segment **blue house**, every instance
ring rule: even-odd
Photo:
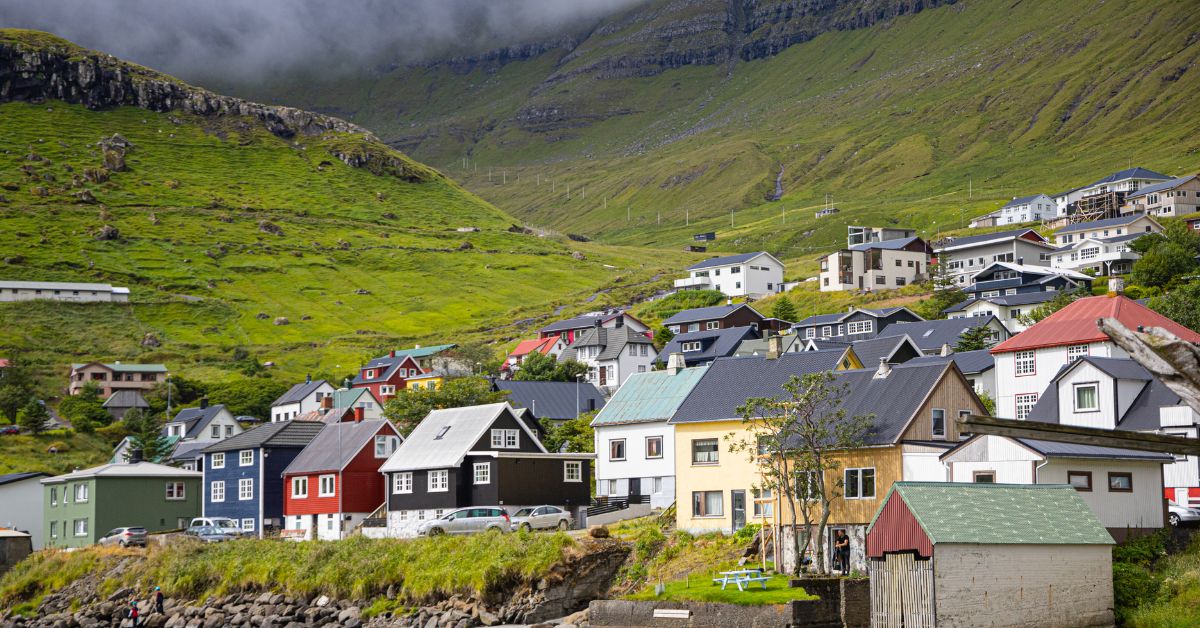
[[[237,520],[243,530],[263,536],[264,528],[281,529],[283,521],[283,471],[302,450],[314,439],[324,426],[324,422],[287,421],[261,425],[204,448],[203,515],[207,517],[226,517]]]

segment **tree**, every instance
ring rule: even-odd
[[[154,414],[144,413],[135,408],[130,410],[124,415],[123,420],[130,432],[130,445],[125,455],[125,461],[130,460],[133,450],[141,450],[143,460],[154,462],[162,462],[174,449],[162,430],[164,421],[156,418]]]
[[[803,520],[806,537],[805,546],[815,545],[817,573],[826,574],[823,542],[833,501],[841,497],[839,476],[840,462],[836,452],[863,447],[873,417],[849,416],[840,402],[848,393],[846,386],[836,384],[836,377],[831,371],[792,377],[784,386],[785,398],[750,398],[738,410],[747,429],[742,441],[730,434],[731,450],[745,452],[758,467],[763,481],[758,490],[769,491],[788,507],[793,525],[798,521],[797,511]],[[800,576],[802,551],[799,530],[793,527],[792,546],[795,558],[792,575]]]
[[[30,397],[34,396],[35,388],[32,373],[23,359],[19,356],[13,355],[9,360],[8,366],[0,370],[0,412],[10,423],[17,420],[19,411],[26,405]]]
[[[527,355],[522,361],[514,376],[515,381],[550,381],[571,382],[576,380],[576,376],[586,374],[588,370],[588,365],[574,360],[558,361],[554,357],[535,352]]]
[[[956,282],[954,276],[949,270],[950,257],[944,252],[935,263],[929,266],[930,276],[929,284],[932,293],[930,297],[914,306],[915,311],[924,318],[930,320],[944,318],[944,310],[963,301],[967,298]]]
[[[653,345],[657,351],[661,351],[675,337],[675,333],[665,326],[660,326],[654,333],[652,340],[653,341]]]
[[[178,375],[171,375],[169,381],[158,382],[152,389],[143,395],[149,405],[149,412],[160,415],[166,412],[169,398],[172,409],[195,403],[207,394],[206,388],[203,383],[188,379]]]
[[[401,433],[405,437],[433,410],[496,403],[506,400],[508,391],[494,391],[489,380],[482,377],[463,377],[447,380],[440,389],[430,389],[400,390],[396,396],[385,404],[383,410],[384,417],[391,421]]]
[[[954,352],[962,352],[986,349],[993,345],[993,332],[989,326],[985,325],[980,325],[962,333],[957,343],[954,347]]]
[[[794,303],[786,295],[782,295],[774,304],[770,315],[775,318],[790,322],[797,322],[798,314]]]
[[[289,389],[287,384],[268,378],[246,378],[209,386],[208,398],[211,404],[223,404],[235,416],[251,416],[261,419],[269,419],[271,403]]]
[[[18,413],[17,422],[20,426],[31,434],[36,435],[41,434],[45,429],[46,422],[50,419],[49,413],[42,402],[36,398],[30,397],[27,402]]]
[[[70,421],[75,429],[84,433],[91,433],[98,427],[106,426],[112,422],[112,418],[105,409],[99,396],[100,392],[97,386],[93,382],[89,382],[75,395],[68,396],[59,403],[58,410],[60,415]]]
[[[977,390],[977,395],[989,416],[994,416],[995,412],[995,401],[986,390]]]
[[[1177,288],[1162,296],[1152,298],[1149,302],[1149,308],[1193,330],[1200,330],[1200,281],[1193,281]]]
[[[1134,283],[1151,287],[1169,287],[1200,270],[1200,263],[1196,259],[1200,252],[1200,236],[1181,222],[1175,221],[1167,224],[1162,233],[1148,234],[1137,239],[1130,243],[1129,248],[1142,256],[1134,262],[1131,277]]]
[[[479,374],[490,373],[494,374],[499,372],[504,360],[497,353],[496,348],[486,344],[469,342],[459,344],[446,352],[448,358],[457,361],[460,365],[469,367],[473,372],[477,370]]]
[[[581,413],[577,418],[564,421],[556,421],[548,419],[542,419],[541,424],[545,433],[542,442],[548,451],[553,452],[565,451],[571,453],[594,453],[594,430],[591,426],[591,422],[595,416],[595,412]]]

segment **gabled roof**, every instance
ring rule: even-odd
[[[18,473],[13,473],[0,475],[0,486],[35,478],[45,477],[49,477],[51,474],[44,472],[20,472]]]
[[[661,421],[668,421],[702,378],[709,366],[683,368],[677,373],[666,370],[632,374],[591,423],[592,426],[601,426]]]
[[[429,413],[385,463],[380,468],[380,472],[387,472],[450,468],[460,465],[468,452],[503,414],[508,413],[538,448],[543,453],[547,453],[540,441],[517,416],[509,404],[501,403],[435,410]]]
[[[458,346],[452,343],[450,344],[444,344],[425,346],[417,346],[412,348],[395,351],[397,358],[407,356],[415,358],[419,358],[431,356],[456,347]]]
[[[560,340],[560,336],[547,336],[549,337],[521,341],[509,354],[510,357],[522,357],[536,352],[545,355],[549,354],[553,349],[556,343]]]
[[[1133,178],[1166,180],[1172,178],[1166,175],[1140,167],[1135,167],[1121,170],[1100,179],[1085,187],[1092,187],[1100,184],[1111,183]]]
[[[881,358],[891,363],[894,356],[907,344],[917,356],[921,356],[922,350],[906,333],[894,336],[879,336],[874,338],[854,341],[851,345],[855,354],[864,367],[873,368],[879,364]]]
[[[1103,458],[1158,461],[1165,462],[1173,461],[1173,455],[1153,452],[1079,444],[1021,438],[1012,439],[1047,457],[1086,458]]]
[[[836,372],[835,385],[846,385],[846,395],[841,398],[841,409],[845,410],[847,416],[873,416],[871,428],[864,440],[867,445],[882,445],[896,443],[934,388],[951,369],[948,363],[914,364],[910,362],[891,366],[887,377],[875,378],[878,367]]]
[[[1055,231],[1056,235],[1109,227],[1114,227],[1127,225],[1142,219],[1147,219],[1156,224],[1159,224],[1153,218],[1144,214],[1129,214],[1124,216],[1068,225]]]
[[[41,480],[42,484],[63,482],[72,480],[102,477],[151,477],[202,478],[202,473],[144,461],[135,463],[111,463]]]
[[[330,395],[333,399],[331,408],[353,408],[358,402],[377,402],[369,388],[351,388],[349,389],[340,389],[336,390]],[[363,399],[364,395],[368,399]]]
[[[1033,305],[1047,302],[1052,300],[1061,292],[1044,290],[1033,292],[1027,292],[1010,295],[1004,295],[975,299],[968,299],[943,310],[943,313],[952,313],[961,311],[977,303],[991,303],[1004,306]]]
[[[1042,194],[1035,194],[1027,196],[1014,198],[1010,201],[1001,207],[1001,209],[1028,204],[1037,198],[1044,195]]]
[[[1092,277],[1086,274],[1066,269],[1015,263],[1011,262],[993,262],[975,275],[973,280],[976,284],[980,281],[979,277],[995,268],[1001,268],[1025,275],[1033,275],[1045,277],[1061,276],[1074,280],[1081,280],[1092,281]],[[970,285],[966,290],[979,289]]]
[[[682,353],[686,361],[691,362],[707,361],[722,357],[728,357],[734,354],[743,341],[758,338],[758,332],[750,327],[733,327],[723,329],[682,333],[675,336],[664,347],[656,359],[660,362],[666,363],[671,353]],[[682,344],[691,342],[699,342],[701,347],[700,351],[682,352]]]
[[[598,410],[605,407],[605,398],[591,382],[521,381],[495,379],[492,383],[496,390],[509,392],[507,400],[511,406],[528,409],[537,419],[546,418],[556,420],[575,419],[579,413],[589,411],[589,401],[594,404],[594,408]]]
[[[707,268],[743,263],[762,255],[768,255],[782,266],[782,263],[765,251],[760,251],[756,252],[720,257],[715,257],[689,266],[686,270],[697,270]]]
[[[1132,359],[1091,356],[1083,356],[1078,358],[1072,363],[1063,368],[1055,377],[1053,381],[1058,381],[1069,372],[1083,364],[1090,364],[1103,372],[1116,379],[1149,381],[1155,378],[1147,369]]]
[[[97,291],[102,292],[113,291],[114,287],[110,284],[98,283],[63,282],[29,281],[22,281],[0,280],[0,288],[7,289],[15,288],[18,289],[40,289],[63,290]]]
[[[194,460],[203,456],[202,450],[210,443],[204,442],[177,440],[174,448],[167,458],[170,462],[181,462]]]
[[[293,385],[292,387],[272,403],[272,407],[293,403],[297,403],[306,398],[322,386],[327,384],[326,380],[313,380]]]
[[[576,359],[578,348],[589,346],[598,346],[602,349],[595,360],[600,361],[618,358],[628,344],[645,344],[652,345],[653,341],[642,333],[631,330],[627,325],[616,328],[598,328],[594,327],[584,332],[570,345],[563,352],[562,359]]]
[[[924,351],[931,351],[939,349],[944,345],[955,346],[962,334],[979,327],[985,326],[998,319],[992,314],[986,316],[974,316],[961,318],[928,320],[913,322],[900,322],[890,325],[880,332],[877,337],[907,335]]]
[[[672,417],[670,423],[700,422],[718,420],[737,420],[741,418],[736,409],[749,398],[779,396],[784,393],[782,387],[791,377],[824,371],[831,371],[839,366],[847,354],[847,348],[833,350],[785,353],[776,359],[768,360],[763,357],[719,358],[712,363]]]
[[[899,481],[893,484],[868,528],[868,535],[872,532],[879,515],[889,500],[901,498],[932,544],[955,543],[978,545],[1000,544],[1073,545],[1113,545],[1112,538],[1074,488],[1068,485],[1044,484],[1023,485],[978,483],[918,482]]]
[[[986,234],[957,237],[953,238],[946,244],[935,249],[939,252],[980,245],[1020,238],[1031,233],[1036,236],[1036,240],[1029,240],[1030,242],[1046,244],[1046,239],[1032,229],[1020,229],[1003,231]]]
[[[742,308],[747,308],[760,319],[764,317],[746,303],[732,304],[690,309],[681,311],[663,321],[663,325],[677,324],[722,319]]]
[[[1188,176],[1176,178],[1144,187],[1135,192],[1131,193],[1126,196],[1127,200],[1166,190],[1171,190],[1196,178],[1198,175],[1188,175]]]
[[[364,447],[372,443],[374,438],[385,427],[389,425],[385,419],[356,422],[352,421],[328,424],[320,424],[324,427],[292,461],[283,472],[284,475],[340,471],[360,453]]]
[[[863,308],[855,307],[846,312],[810,316],[794,324],[793,328],[827,324],[840,322],[857,312],[863,313],[876,318],[885,318],[901,311],[906,311],[917,319],[921,319],[921,317],[904,306],[881,308]]]
[[[1161,429],[1160,408],[1185,405],[1179,397],[1158,379],[1131,359],[1111,358],[1100,358],[1087,356],[1061,368],[1030,410],[1026,420],[1060,424],[1058,396],[1058,381],[1072,370],[1083,364],[1090,364],[1116,379],[1142,383],[1133,401],[1120,416],[1116,417],[1116,430],[1149,431]]]
[[[916,242],[925,243],[921,237],[913,237],[867,242],[850,246],[848,250],[856,251],[860,251],[876,249],[885,250],[900,250]]]
[[[373,359],[361,368],[359,372],[352,380],[352,385],[358,385],[386,381],[392,378],[397,369],[404,367],[405,363],[410,364],[409,368],[420,371],[420,367],[413,356],[397,352],[395,356],[387,355]],[[371,378],[363,378],[363,370],[377,370],[376,376]]]
[[[308,445],[324,427],[325,423],[304,421],[285,421],[260,425],[206,447],[202,453],[213,453],[265,447],[302,448]]]
[[[140,392],[140,391],[132,389],[118,389],[111,394],[104,402],[102,406],[106,408],[149,408],[149,404]]]
[[[849,314],[840,312],[838,313],[813,315],[805,318],[793,325],[793,327],[810,327],[810,326],[836,323],[844,319]]]
[[[1085,297],[1075,301],[1024,331],[992,348],[994,354],[1048,347],[1109,341],[1109,337],[1097,328],[1096,321],[1100,318],[1115,318],[1131,330],[1140,327],[1161,327],[1190,342],[1200,342],[1199,334],[1122,295]]]
[[[618,317],[623,317],[636,320],[633,316],[624,311],[617,311],[601,314],[588,314],[554,322],[540,329],[539,333],[565,332],[565,331],[596,327],[597,323],[603,324]]]
[[[185,438],[195,438],[201,434],[211,421],[219,415],[226,407],[222,404],[216,404],[203,408],[197,407],[181,409],[169,423],[185,423]]]
[[[770,337],[762,338],[747,338],[739,344],[733,355],[737,357],[765,356],[769,350]],[[794,348],[793,344],[805,342],[795,333],[789,333],[779,336],[782,340],[781,352],[803,351],[805,347]],[[849,343],[842,343],[838,346],[820,347],[823,348],[841,348],[849,345]]]
[[[988,349],[982,349],[973,351],[955,352],[947,356],[934,355],[918,357],[906,363],[912,365],[953,361],[964,375],[971,375],[986,372],[994,367],[994,357]]]

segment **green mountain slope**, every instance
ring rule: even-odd
[[[48,386],[64,386],[67,363],[84,359],[161,361],[188,376],[211,380],[229,377],[237,368],[230,356],[240,346],[262,361],[275,361],[280,378],[302,377],[305,372],[342,376],[356,369],[363,357],[403,343],[505,339],[524,331],[513,322],[547,316],[561,306],[575,308],[622,301],[677,260],[667,253],[581,243],[511,229],[516,220],[434,170],[405,157],[354,125],[297,110],[268,108],[212,94],[41,33],[0,30],[0,231],[6,234],[0,277],[12,280],[91,281],[130,287],[131,304],[67,304],[52,302],[0,303],[0,355],[19,353],[37,364]],[[119,150],[114,134],[126,141],[123,170],[112,162]]]
[[[806,258],[843,240],[845,224],[891,221],[917,226],[929,234],[955,227],[1019,194],[1062,191],[1133,164],[1175,175],[1200,169],[1200,70],[1200,15],[1186,3],[1170,0],[1087,0],[1067,4],[986,0],[950,4],[852,0],[800,7],[786,0],[659,0],[605,20],[576,46],[550,48],[517,61],[459,60],[335,80],[330,90],[281,91],[309,106],[328,107],[371,125],[384,139],[444,169],[479,195],[536,224],[564,226],[614,242],[678,246],[699,230],[718,230],[717,249],[769,248],[790,259]],[[828,193],[842,213],[822,221],[813,217]],[[781,167],[784,197],[768,203]]]

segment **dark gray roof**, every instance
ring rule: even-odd
[[[284,471],[284,474],[312,473],[341,470],[348,463],[389,423],[385,419],[360,421],[348,421],[331,424],[321,424],[323,428],[292,461]]]
[[[849,247],[849,250],[859,251],[875,249],[888,250],[896,250],[901,249],[911,244],[916,241],[921,241],[921,238],[915,237],[902,238],[879,241],[868,242],[854,245]]]
[[[175,423],[184,423],[186,427],[185,438],[196,438],[218,414],[226,408],[223,404],[216,404],[203,408],[197,407],[181,409],[170,422]]]
[[[459,465],[473,446],[503,414],[511,414],[542,454],[546,452],[545,448],[524,422],[516,418],[514,411],[506,402],[492,404],[433,410],[417,425],[401,445],[380,468],[381,472],[403,471],[454,467]]]
[[[878,318],[885,318],[902,310],[906,310],[905,306],[895,306],[897,307],[877,308],[855,308],[848,311],[830,314],[812,315],[792,325],[793,328],[812,327],[810,326],[828,324],[838,322],[848,317],[856,312],[860,312]]]
[[[875,378],[877,368],[867,368],[850,371],[837,372],[836,385],[846,385],[847,395],[841,399],[841,407],[848,416],[862,416],[873,415],[872,427],[865,440],[868,445],[888,444],[896,442],[910,421],[946,370],[949,365],[933,363],[915,364],[911,362],[892,366],[890,374],[884,378]]]
[[[1085,361],[1095,366],[1115,378],[1144,381],[1140,392],[1122,416],[1118,417],[1116,426],[1118,430],[1141,431],[1159,430],[1161,426],[1160,408],[1180,405],[1184,402],[1163,383],[1135,362],[1128,359],[1084,357],[1074,363],[1062,367],[1028,413],[1028,420],[1059,424],[1058,379],[1076,365]]]
[[[913,342],[906,334],[897,336],[881,336],[874,338],[856,341],[852,343],[853,351],[865,368],[875,368],[883,357],[890,363],[894,354],[905,344],[910,344],[919,357],[921,351],[920,347]]]
[[[682,353],[688,365],[702,364],[720,357],[728,357],[733,355],[744,340],[758,338],[758,332],[750,327],[735,327],[723,329],[682,333],[675,336],[667,343],[657,357],[658,361],[666,363],[671,353]],[[701,351],[682,352],[682,344],[686,342],[699,342],[701,346]]]
[[[1171,461],[1174,457],[1169,454],[1143,451],[1050,441],[1021,438],[1015,440],[1048,457],[1097,458],[1115,458]]]
[[[951,313],[960,311],[977,302],[987,302],[1005,306],[1032,305],[1046,302],[1054,299],[1060,293],[1056,291],[1048,291],[1029,292],[978,299],[969,299],[943,310],[944,313]]]
[[[584,332],[570,345],[563,352],[562,359],[576,359],[578,347],[593,346],[599,346],[603,348],[595,359],[599,361],[618,358],[628,344],[653,344],[652,340],[643,334],[632,330],[627,326],[613,328],[593,328]]]
[[[755,310],[745,303],[724,305],[684,310],[679,312],[663,321],[663,325],[676,324],[720,319],[739,309],[745,307],[758,314]]]
[[[509,392],[507,400],[512,407],[527,408],[537,419],[546,418],[556,420],[574,419],[578,414],[589,410],[589,399],[594,405],[594,409],[599,410],[605,406],[605,398],[595,386],[588,382],[559,382],[537,381],[493,380],[495,389]],[[578,396],[578,410],[576,405]]]
[[[406,361],[410,359],[416,360],[406,353],[402,354],[398,353],[394,356],[388,355],[373,359],[364,366],[363,369],[374,369],[378,371],[375,378],[364,378],[361,371],[352,379],[352,384],[360,384],[384,381],[390,379],[398,368]]]
[[[1100,370],[1117,379],[1150,381],[1155,377],[1146,369],[1135,361],[1128,359],[1088,356],[1084,356],[1076,360],[1091,364]],[[1064,369],[1056,376],[1056,380],[1062,377],[1068,369]]]
[[[788,353],[772,361],[762,357],[721,358],[713,361],[704,375],[668,422],[675,423],[735,419],[740,417],[737,410],[748,398],[780,396],[783,392],[782,387],[791,377],[831,370],[838,368],[846,349]]]
[[[50,477],[51,474],[43,472],[18,472],[20,473],[15,473],[0,475],[0,485],[3,485],[29,479],[43,477]]]
[[[1001,209],[1014,206],[1026,204],[1031,202],[1039,196],[1043,196],[1041,194],[1028,195],[1030,196],[1018,197],[1013,199],[1004,205],[1003,205]]]
[[[149,404],[138,390],[122,389],[113,392],[105,401],[102,405],[107,408],[149,408]]]
[[[305,398],[320,387],[326,383],[325,380],[313,380],[294,385],[286,392],[272,403],[272,407],[298,402]]]
[[[609,318],[602,315],[585,315],[555,322],[541,328],[540,332],[568,331],[568,330],[592,327],[598,322],[603,322]]]
[[[211,443],[207,442],[187,441],[181,440],[176,442],[175,447],[167,459],[172,462],[181,462],[194,460],[202,456],[203,449]]]
[[[1198,175],[1188,175],[1190,176],[1181,177],[1173,179],[1141,188],[1137,191],[1127,195],[1126,199],[1136,198],[1151,193],[1172,189],[1189,181]]]
[[[320,422],[306,421],[286,421],[263,424],[204,448],[203,453],[210,453],[267,447],[287,447],[304,448],[321,430],[326,425]]]
[[[1090,187],[1105,183],[1110,183],[1132,178],[1154,179],[1165,180],[1172,178],[1166,175],[1140,167],[1134,167],[1118,171],[1094,182],[1086,187]]]
[[[1026,233],[1031,232],[1037,233],[1034,229],[1025,228],[1024,229],[1008,230],[979,235],[956,237],[951,240],[939,248],[942,249],[979,244],[1002,240],[1013,239],[1021,236]]]
[[[955,346],[958,342],[960,336],[968,330],[986,325],[996,319],[994,315],[948,319],[941,319],[912,322],[898,322],[888,326],[879,333],[878,337],[894,336],[907,334],[923,351],[930,351],[938,349],[945,345]]]
[[[842,312],[840,313],[826,314],[822,314],[810,316],[794,324],[793,327],[805,327],[824,324],[835,323],[843,319],[848,313]]]
[[[689,266],[686,270],[696,270],[713,267],[740,263],[748,261],[760,255],[766,254],[764,251],[755,252],[721,257],[712,258]]]
[[[1055,231],[1056,234],[1067,233],[1099,228],[1121,226],[1131,223],[1141,218],[1148,217],[1143,214],[1131,214],[1123,216],[1069,225],[1061,228]]]

